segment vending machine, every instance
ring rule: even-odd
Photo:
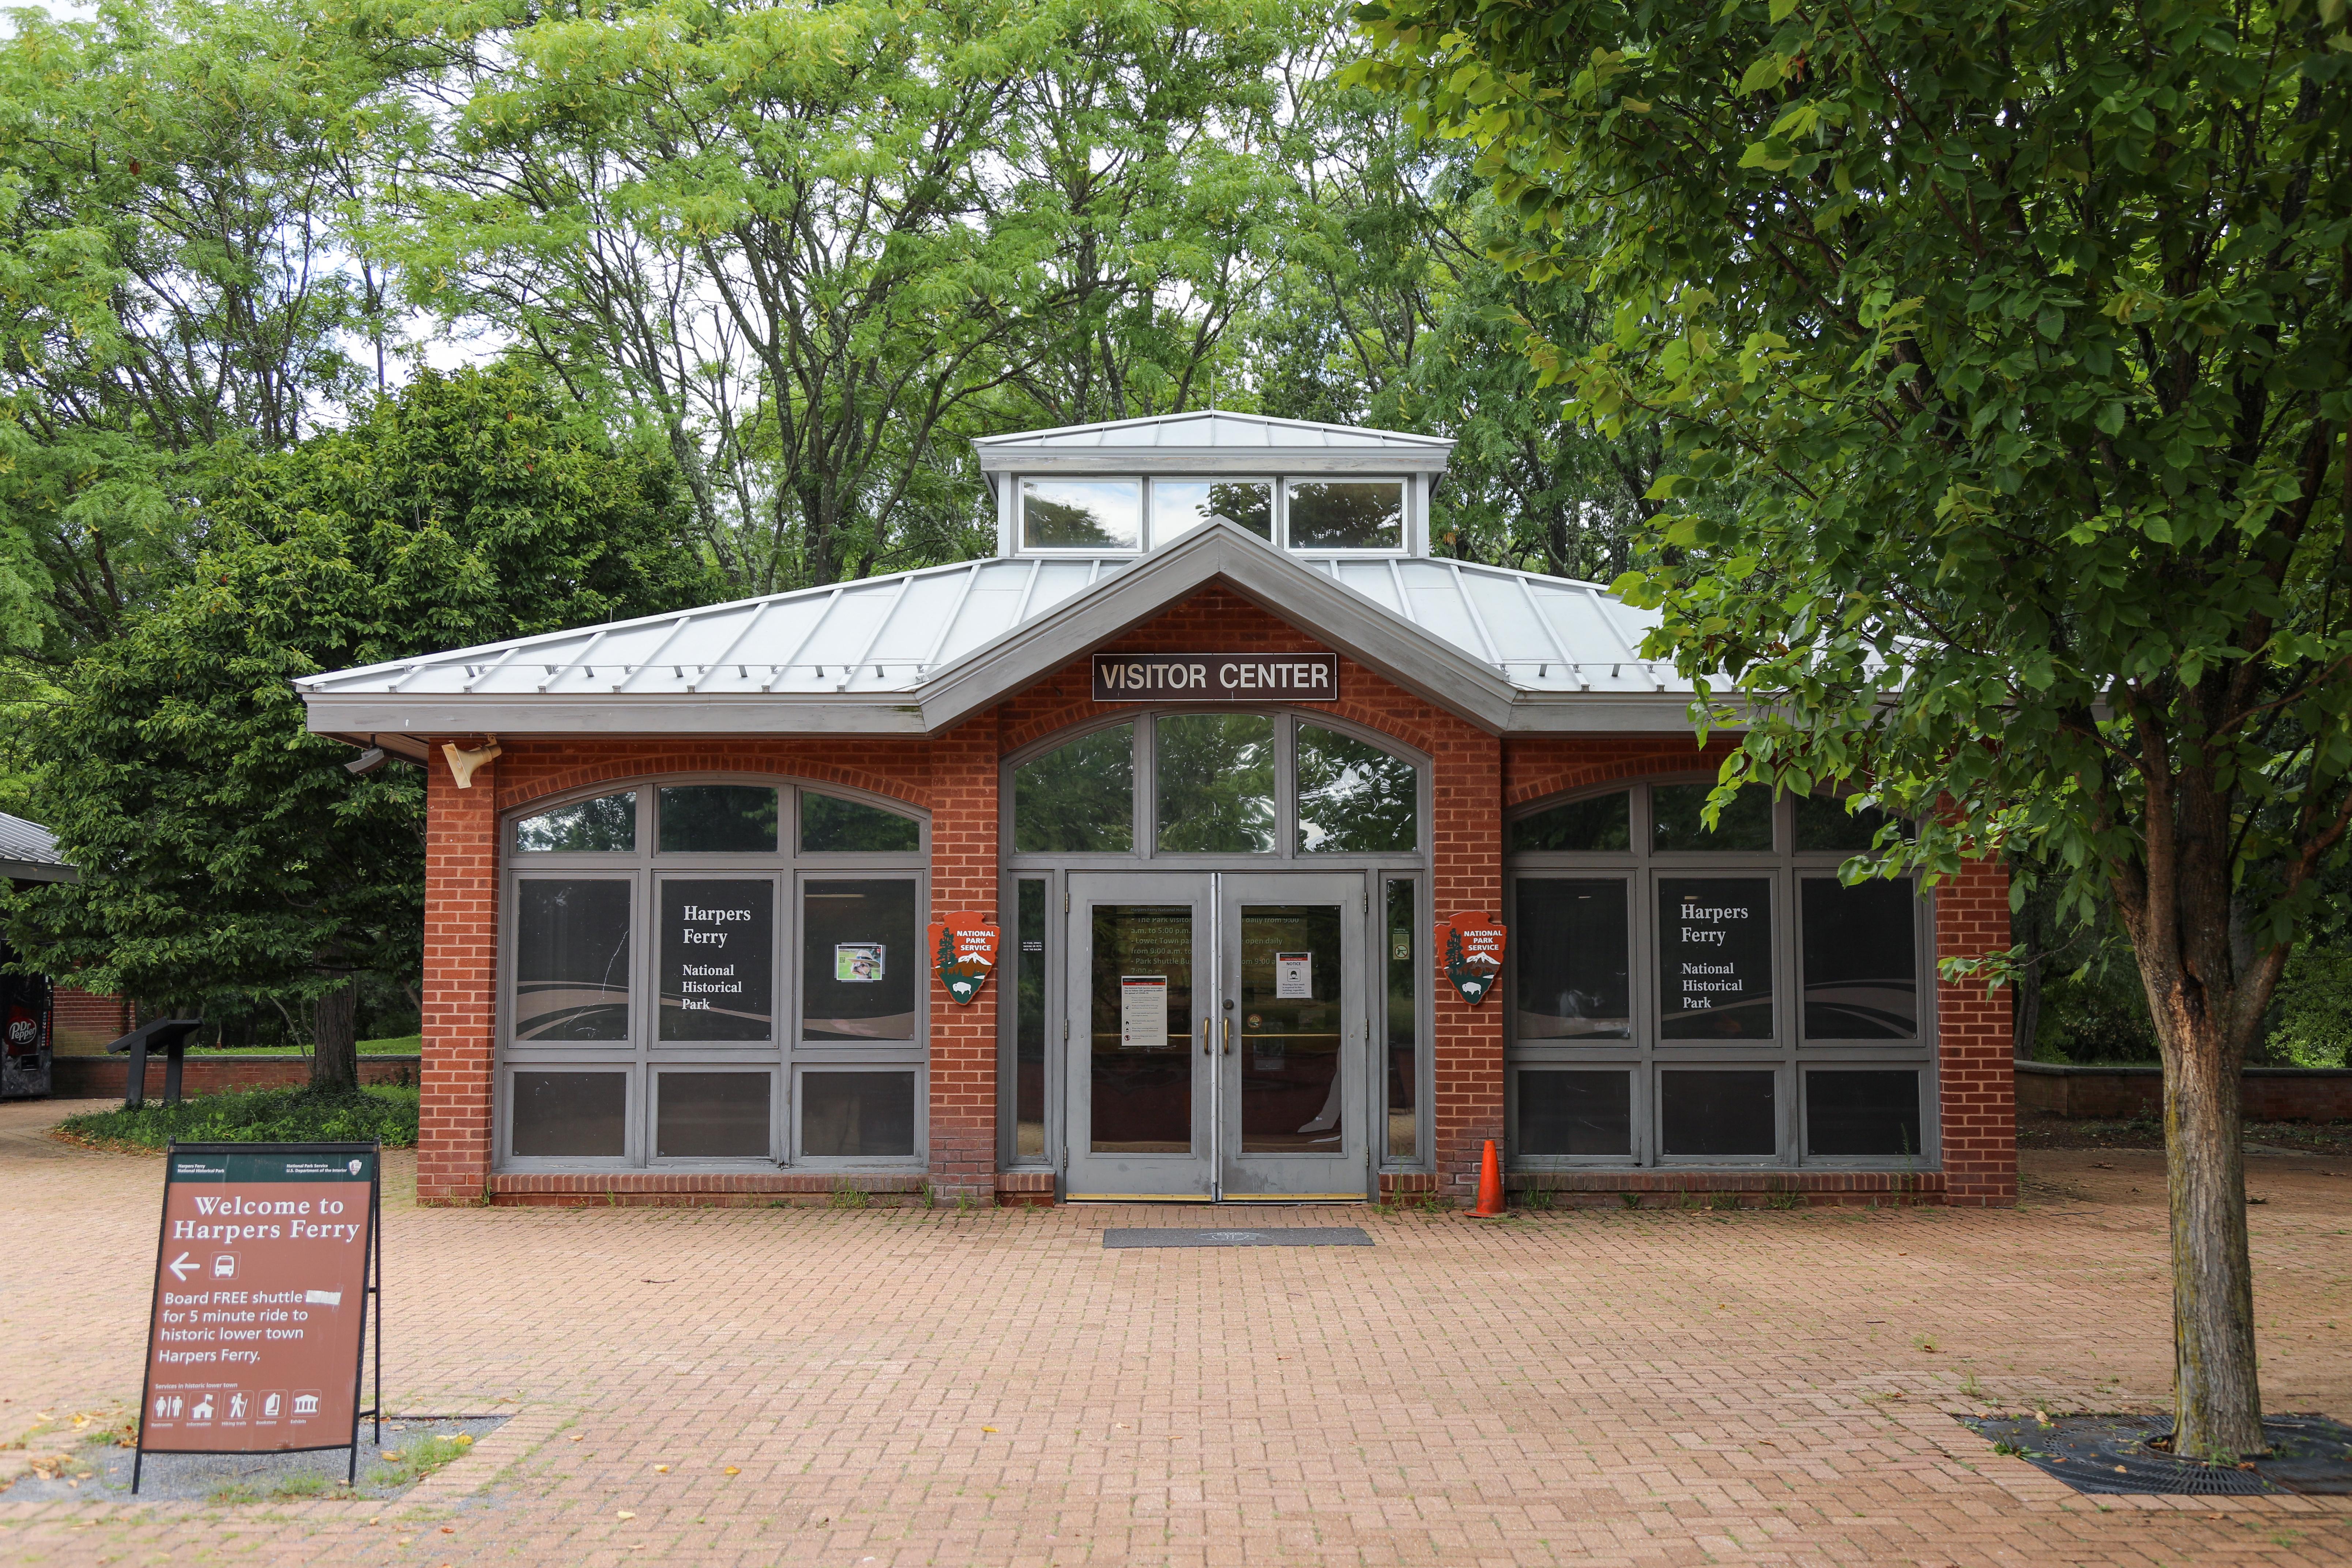
[[[0,1100],[46,1098],[52,1093],[53,1002],[51,987],[44,977],[0,975]]]

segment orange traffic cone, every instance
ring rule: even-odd
[[[1503,1217],[1507,1212],[1496,1142],[1488,1139],[1485,1144],[1477,1203],[1467,1217],[1486,1218]]]

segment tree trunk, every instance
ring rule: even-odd
[[[2263,1451],[2243,1172],[2240,1062],[2213,1020],[2184,1020],[2177,1014],[2158,1023],[2165,1057],[2165,1102],[2176,1350],[2176,1455],[2229,1462]]]
[[[310,1085],[315,1092],[356,1092],[358,1082],[355,1028],[359,987],[356,975],[318,998],[314,1014],[314,1052]]]

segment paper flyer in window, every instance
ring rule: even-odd
[[[841,983],[879,983],[885,978],[887,944],[877,942],[852,942],[835,944],[835,981]]]
[[[1120,978],[1120,1049],[1124,1051],[1151,1051],[1170,1048],[1168,978],[1164,975],[1129,976]]]
[[[1312,1000],[1312,952],[1276,952],[1275,957],[1276,986],[1275,994],[1277,1000]]]

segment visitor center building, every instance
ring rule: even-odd
[[[1696,740],[1687,682],[1641,650],[1651,622],[1594,584],[1437,557],[1428,521],[1451,442],[1384,431],[1211,412],[1015,434],[977,443],[998,518],[994,557],[316,676],[299,682],[311,728],[423,764],[429,781],[420,1198],[429,1202],[734,1204],[822,1201],[848,1187],[884,1202],[1468,1200],[1491,1139],[1514,1190],[1608,1204],[1737,1192],[1744,1202],[2009,1204],[2016,1192],[2007,995],[1937,981],[1937,959],[2008,946],[2006,882],[1990,864],[1934,888],[1836,877],[1874,826],[1835,800],[1748,793],[1709,830],[1700,814],[1730,734]]]

